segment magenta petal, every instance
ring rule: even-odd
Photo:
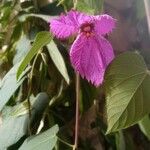
[[[89,22],[92,20],[92,17],[81,12],[79,12],[75,10],[72,10],[67,13],[67,17],[69,17],[72,21],[73,22],[74,22],[76,26],[80,27],[80,25],[84,23]]]
[[[106,14],[104,15],[97,16],[93,17],[95,18],[95,30],[98,34],[103,35],[108,33],[112,31],[112,29],[114,29],[116,22],[116,20],[110,16]]]
[[[112,60],[113,60],[115,56],[114,57],[114,52],[112,47],[108,40],[107,41],[104,37],[100,36],[99,37],[97,36],[96,40],[98,40],[98,42],[97,42],[99,46],[100,51],[102,60],[103,60],[103,64],[104,64],[106,68]]]
[[[67,38],[72,35],[78,32],[78,27],[76,23],[77,22],[73,22],[73,19],[67,16],[62,15],[59,19],[53,19],[50,23],[50,29],[53,34],[58,38]]]
[[[77,33],[79,30],[81,24],[85,22],[90,20],[91,18],[90,16],[86,15],[83,13],[78,12],[74,10],[71,10],[71,11],[66,14],[68,15],[61,15],[60,18],[56,19],[54,19],[51,21],[50,22],[50,29],[53,34],[58,38],[67,38],[72,35]]]
[[[90,81],[96,86],[102,84],[104,77],[105,70],[108,64],[110,63],[114,56],[112,47],[111,46],[108,41],[101,37],[96,37],[94,36],[90,37],[86,37],[86,36],[82,34],[83,35],[79,35],[73,44],[71,48],[70,54],[71,62],[76,71],[78,71],[83,78],[85,77],[88,81]]]

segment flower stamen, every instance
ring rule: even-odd
[[[93,35],[93,31],[94,25],[90,23],[86,23],[82,25],[81,24],[80,30],[81,28],[81,33],[82,33],[88,37],[92,36]]]

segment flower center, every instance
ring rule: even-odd
[[[93,29],[94,27],[92,23],[87,23],[83,24],[80,28],[82,33],[84,34],[88,37],[93,35]]]
[[[87,25],[89,26],[85,26],[83,29],[84,32],[90,32],[91,30],[91,26]]]

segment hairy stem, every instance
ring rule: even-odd
[[[75,136],[73,150],[77,149],[78,147],[78,138],[79,124],[79,107],[80,93],[80,78],[78,73],[76,73],[76,109],[75,124]]]

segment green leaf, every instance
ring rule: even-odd
[[[120,131],[115,134],[116,144],[116,149],[119,150],[126,150],[126,146],[125,139],[123,132],[124,131]]]
[[[59,71],[64,78],[67,83],[69,84],[70,81],[69,76],[67,72],[67,69],[63,58],[57,47],[54,42],[54,41],[51,40],[51,41],[47,46],[49,53],[51,57],[51,58]]]
[[[13,30],[13,32],[11,36],[11,40],[13,44],[14,43],[17,42],[20,38],[22,34],[22,25],[19,21],[17,22],[16,23],[16,24]]]
[[[88,13],[93,15],[95,10],[91,8],[90,7],[88,4],[83,1],[85,0],[79,0],[81,1],[77,1],[77,5],[76,6],[78,11],[80,11]]]
[[[54,147],[57,141],[57,137],[56,135],[58,131],[59,130],[57,125],[54,126],[48,130],[42,133],[35,136],[34,136],[27,138],[23,144],[19,149],[20,150],[52,150]]]
[[[7,148],[18,141],[20,138],[26,134],[28,130],[28,125],[30,120],[31,128],[33,127],[37,129],[38,126],[43,115],[44,111],[49,103],[49,98],[47,94],[43,92],[41,92],[35,97],[37,98],[32,97],[30,98],[31,104],[31,117],[29,120],[29,116],[27,112],[28,108],[26,100],[22,103],[13,107],[4,107],[2,114],[3,121],[1,126],[0,127],[0,150]],[[19,109],[20,107],[20,111]],[[35,109],[32,109],[33,108]]]
[[[0,7],[1,11],[1,15],[2,14],[0,17],[0,22],[2,26],[2,28],[5,28],[8,24],[9,18],[11,14],[12,10],[11,4],[12,3],[8,2],[5,4],[4,5],[1,9]]]
[[[32,111],[32,116],[31,120],[33,121],[37,121],[37,120],[41,118],[39,117],[43,114],[42,113],[45,109],[49,103],[49,100],[50,102],[48,95],[44,92],[39,93],[35,98],[33,95],[31,95],[30,98],[31,107],[35,108]],[[23,101],[23,102],[19,104],[14,106],[12,109],[10,116],[14,116],[17,117],[25,114],[29,112],[28,100],[27,100]]]
[[[31,44],[29,39],[24,35],[23,35],[17,43],[16,49],[16,53],[14,59],[13,60],[13,64],[15,64],[21,61],[24,57],[29,51],[31,48]]]
[[[19,104],[14,106],[12,110],[10,115],[14,117],[16,117],[24,115],[28,113],[29,111],[28,101],[26,99],[25,101]]]
[[[22,15],[19,17],[19,21],[24,22],[27,18],[31,17],[35,17],[40,18],[47,22],[48,22],[52,19],[57,17],[55,16],[56,17],[47,15],[39,14],[34,14],[30,13],[32,14],[26,14]]]
[[[150,118],[148,114],[147,116],[146,116],[141,120],[139,122],[139,126],[141,130],[148,139],[150,140]]]
[[[23,115],[19,117],[8,117],[8,116],[4,118],[2,125],[0,127],[0,150],[6,149],[7,148],[18,141],[22,136],[26,134],[27,128],[27,121],[28,115],[26,114],[27,115]],[[13,109],[9,109],[10,112]]]
[[[94,10],[94,13],[98,14],[103,11],[103,6],[104,0],[83,0],[87,6],[90,6],[88,7],[92,10]]]
[[[36,124],[37,124],[39,123],[43,115],[44,111],[47,107],[49,103],[50,100],[48,96],[45,92],[42,92],[40,93],[36,96],[35,101],[32,107],[35,109],[32,110],[31,125],[33,125],[35,128]],[[32,104],[32,101],[31,102]]]
[[[20,75],[26,67],[30,62],[32,59],[38,52],[41,48],[50,42],[52,37],[51,36],[49,32],[43,31],[44,32],[39,32],[36,37],[35,40],[35,41],[32,47],[21,63],[17,72],[17,79],[18,79]]]
[[[16,80],[16,76],[17,70],[20,64],[21,63],[17,63],[16,65],[12,67],[10,71],[7,73],[3,79],[0,84],[0,112],[4,106],[8,101],[14,93],[22,83],[23,82],[25,78],[21,78],[21,80],[19,81]],[[29,70],[29,66],[23,73],[21,72],[22,73],[21,76],[22,76]]]
[[[106,74],[105,79],[105,83],[106,95],[107,103],[106,107],[107,111],[107,118],[108,126],[107,133],[113,132],[121,129],[126,128],[136,123],[141,119],[147,114],[150,112],[149,105],[150,107],[150,91],[149,93],[150,85],[150,73],[146,66],[144,61],[143,59],[139,54],[131,52],[127,52],[117,57],[116,58],[109,67]]]

